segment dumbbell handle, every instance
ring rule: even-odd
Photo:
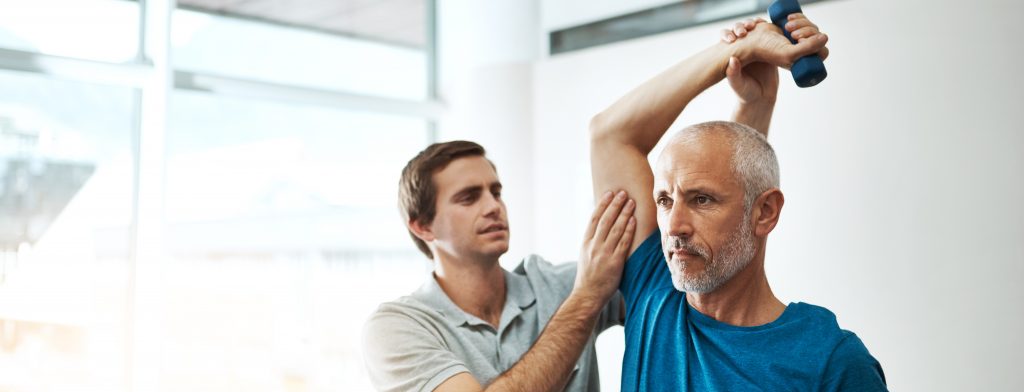
[[[791,69],[792,74],[796,83],[800,87],[811,87],[816,85],[827,77],[827,73],[823,62],[816,53],[801,58],[792,64]],[[794,45],[798,42],[791,37],[785,27],[788,15],[802,12],[799,4],[797,0],[776,0],[768,7],[768,12],[773,24],[777,25],[781,29],[783,33]]]

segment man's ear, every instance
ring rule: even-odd
[[[428,243],[434,240],[435,238],[430,224],[424,224],[415,219],[411,219],[407,224],[409,229],[415,236],[423,241]]]
[[[776,226],[780,217],[781,211],[784,204],[784,197],[781,191],[777,188],[772,188],[759,196],[754,202],[752,209],[752,217],[754,225],[754,232],[757,237],[766,237]]]

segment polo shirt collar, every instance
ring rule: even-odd
[[[506,286],[507,292],[506,301],[512,301],[521,309],[526,309],[535,303],[536,299],[532,286],[526,276],[503,270],[506,280]]]
[[[490,325],[485,321],[465,312],[454,303],[441,288],[432,272],[429,272],[426,280],[411,296],[431,308],[441,313],[450,324],[457,327],[467,324],[472,325]],[[506,283],[506,304],[503,310],[499,329],[504,329],[505,325],[509,323],[525,309],[533,305],[536,301],[536,297],[532,287],[526,276],[513,273],[503,269]]]

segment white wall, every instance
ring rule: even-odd
[[[1024,391],[1024,373],[1016,369],[1024,360],[1024,127],[1016,121],[1024,107],[1024,87],[1019,18],[1024,12],[1024,2],[991,0],[970,2],[934,1],[835,0],[807,6],[804,11],[830,35],[829,79],[812,89],[797,89],[786,73],[769,140],[778,151],[787,201],[781,221],[770,240],[767,268],[774,290],[785,301],[803,301],[825,306],[837,313],[841,326],[856,332],[882,364],[892,390],[929,391]],[[591,204],[586,126],[589,118],[632,87],[679,60],[714,42],[723,23],[541,59],[533,73],[533,195],[535,252],[552,259],[575,259]],[[729,117],[735,101],[724,84],[697,99],[676,126]],[[602,367],[605,390],[616,390],[621,344],[603,339]],[[563,9],[568,0],[548,0],[541,10]]]
[[[537,34],[540,30],[537,0],[497,0],[482,2],[471,0],[438,0],[438,30],[439,94],[448,109],[439,123],[439,141],[462,139],[474,141],[484,146],[498,170],[499,177],[507,191],[502,194],[508,208],[511,237],[510,250],[501,260],[503,267],[512,268],[534,248],[534,213],[532,205],[532,129],[533,65],[539,54]]]

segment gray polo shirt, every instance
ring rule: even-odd
[[[505,271],[506,285],[506,301],[497,331],[485,321],[463,311],[449,299],[432,276],[413,294],[381,305],[365,324],[363,334],[363,354],[373,386],[382,391],[431,391],[447,379],[459,373],[469,372],[484,386],[516,363],[530,348],[573,287],[577,263],[554,264],[532,254],[512,271]],[[619,325],[622,317],[620,305],[621,296],[617,293],[602,312],[594,331],[575,366],[566,391],[599,391],[598,369],[594,346],[597,334],[612,325]]]

